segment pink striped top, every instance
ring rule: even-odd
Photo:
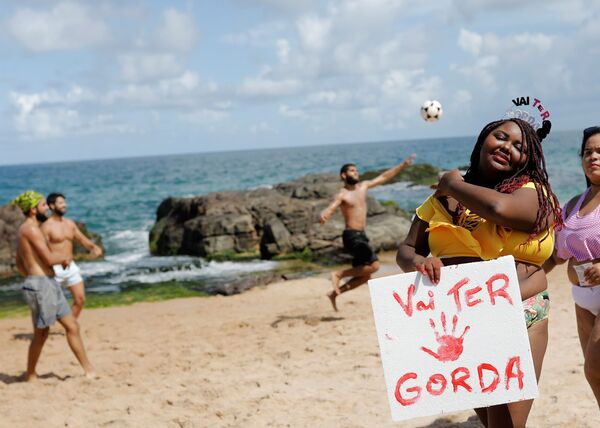
[[[579,262],[600,258],[600,204],[590,213],[582,217],[578,214],[584,200],[590,189],[588,188],[581,196],[574,207],[565,219],[565,210],[563,207],[563,214],[564,226],[561,230],[557,232],[556,242],[557,254],[560,258],[566,260],[573,257]]]

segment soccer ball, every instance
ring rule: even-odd
[[[436,100],[428,100],[423,103],[420,110],[421,116],[425,121],[430,122],[434,122],[440,119],[443,114],[443,110],[441,104]]]

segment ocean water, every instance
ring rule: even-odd
[[[90,229],[102,235],[107,251],[105,261],[81,263],[89,292],[114,292],[132,284],[149,284],[165,281],[216,281],[245,272],[273,269],[274,262],[260,261],[242,263],[210,262],[194,257],[151,257],[148,250],[148,233],[154,221],[157,207],[168,196],[182,197],[200,195],[216,191],[246,189],[272,185],[311,173],[337,172],[343,163],[354,161],[362,171],[390,167],[400,162],[411,153],[417,153],[416,163],[429,163],[445,169],[467,165],[476,137],[452,138],[354,144],[182,155],[28,165],[0,166],[0,205],[5,204],[22,191],[32,189],[46,194],[57,191],[65,194],[69,205],[68,216],[86,223]],[[580,140],[579,132],[554,132],[543,144],[551,184],[561,203],[586,187],[578,155]],[[397,183],[372,190],[372,194],[379,199],[394,200],[404,209],[413,210],[431,193],[427,187]],[[10,283],[0,286],[1,291],[15,290],[19,284]]]

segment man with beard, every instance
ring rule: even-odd
[[[50,249],[55,254],[68,258],[71,262],[66,268],[58,264],[53,266],[56,280],[64,287],[68,287],[73,298],[72,312],[76,319],[79,317],[85,303],[85,292],[84,283],[78,267],[73,260],[73,241],[76,241],[89,251],[94,258],[102,256],[102,250],[90,240],[80,231],[75,222],[65,217],[67,206],[65,196],[59,193],[50,193],[47,198],[47,202],[53,213],[50,217],[41,227]]]
[[[40,228],[40,223],[47,219],[48,206],[43,196],[35,192],[29,191],[22,194],[12,201],[13,205],[19,207],[25,215],[26,219],[19,228],[17,236],[18,243],[16,257],[16,264],[18,271],[26,278],[22,287],[24,297],[31,311],[34,331],[28,354],[27,370],[25,376],[25,380],[30,381],[36,380],[38,376],[35,369],[44,344],[48,336],[49,328],[57,320],[64,327],[70,348],[83,368],[86,376],[90,378],[96,378],[94,370],[87,358],[81,337],[78,322],[72,314],[61,288],[54,278],[53,265],[59,265],[66,266],[71,262],[71,258],[51,252]]]
[[[367,282],[370,278],[380,267],[377,256],[369,245],[369,241],[365,232],[367,216],[367,192],[371,188],[384,184],[389,181],[402,170],[411,164],[416,155],[412,154],[400,164],[384,172],[372,180],[359,181],[359,173],[355,164],[346,164],[341,167],[340,176],[345,185],[335,197],[333,201],[320,215],[320,223],[323,224],[340,208],[345,221],[345,229],[342,236],[345,250],[353,256],[352,268],[333,272],[331,278],[333,289],[328,296],[335,311],[337,311],[336,299],[338,295],[355,288]],[[341,278],[350,277],[352,278],[340,287]]]

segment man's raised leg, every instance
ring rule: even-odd
[[[341,280],[346,277],[362,277],[366,275],[370,275],[379,270],[380,265],[378,261],[376,261],[369,265],[362,265],[339,271],[335,271],[331,274],[331,278],[333,287],[336,294],[341,294],[341,288],[339,284]]]
[[[94,369],[88,359],[84,347],[81,337],[79,324],[73,315],[70,314],[57,320],[65,329],[68,343],[72,351],[81,365],[85,372],[87,378],[96,378],[97,376]]]
[[[37,379],[36,367],[42,350],[49,333],[49,328],[38,328],[34,327],[33,337],[29,347],[28,356],[27,367],[27,371],[25,377],[25,381],[33,381]]]
[[[363,265],[340,271],[335,272],[331,275],[337,274],[339,275],[338,288],[336,289],[334,284],[334,290],[327,294],[328,299],[329,298],[333,308],[336,312],[338,311],[336,301],[337,296],[340,294],[355,288],[367,282],[370,278],[372,274],[379,270],[380,266],[380,262],[376,261],[369,265]],[[340,287],[339,282],[342,277],[353,276],[350,280]]]

